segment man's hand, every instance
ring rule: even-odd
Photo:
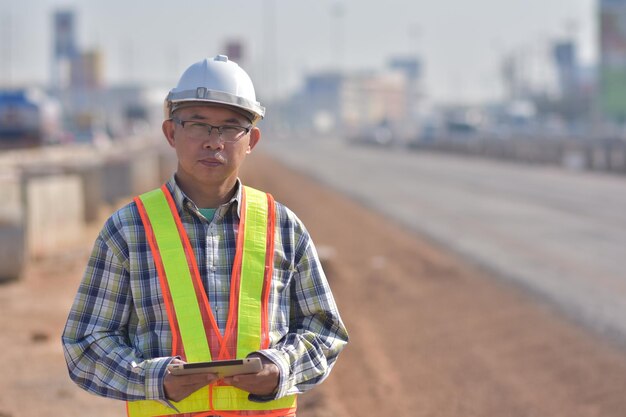
[[[223,378],[224,382],[228,384],[253,394],[261,396],[268,396],[274,394],[278,386],[280,374],[278,366],[264,356],[259,354],[253,354],[248,357],[257,357],[261,359],[264,368],[257,374],[251,374],[239,375]]]
[[[166,397],[171,400],[176,402],[180,401],[199,389],[218,380],[217,375],[210,373],[204,373],[184,375],[173,375],[168,372],[164,379],[164,389]],[[179,364],[186,363],[178,359],[174,359],[171,363]]]

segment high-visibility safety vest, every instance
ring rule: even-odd
[[[172,356],[180,356],[188,362],[245,358],[249,353],[269,347],[269,319],[268,304],[273,266],[275,211],[275,204],[272,195],[243,186],[235,257],[232,269],[230,303],[227,323],[223,336],[219,331],[200,277],[195,256],[172,197],[164,184],[160,189],[153,190],[134,199],[138,208],[155,263],[172,332]],[[131,401],[127,403],[128,417],[144,417],[182,415],[199,417],[206,416],[228,416],[248,415],[271,417],[296,415],[296,395],[267,402],[249,402],[247,392],[219,382],[202,388],[179,402],[172,402],[179,412],[154,400]]]

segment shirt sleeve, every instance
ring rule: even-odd
[[[121,400],[142,400],[146,399],[165,400],[163,384],[167,366],[172,358],[167,357],[146,359],[131,346],[127,330],[133,304],[130,290],[128,248],[119,223],[113,216],[107,222],[97,238],[90,256],[89,261],[70,311],[62,336],[63,349],[70,376],[80,387],[95,394]]]
[[[268,349],[259,352],[275,363],[280,368],[280,380],[276,394],[271,398],[250,395],[250,401],[266,401],[270,399],[277,399],[287,395],[303,393],[325,380],[331,371],[340,353],[348,342],[349,337],[341,318],[335,301],[315,247],[306,229],[301,225],[301,233],[296,233],[297,242],[294,260],[294,269],[290,284],[290,307],[289,332],[277,343]]]

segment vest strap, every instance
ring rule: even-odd
[[[184,242],[179,233],[176,220],[171,210],[166,196],[170,192],[161,188],[139,196],[152,230],[155,248],[151,247],[155,258],[160,258],[164,268],[164,278],[160,280],[163,292],[168,291],[173,302],[173,309],[178,327],[171,330],[178,334],[184,348],[186,362],[191,362],[211,360],[211,354],[197,296],[196,286],[192,277],[192,270],[188,262],[188,252],[184,247]],[[164,279],[167,285],[163,286]]]

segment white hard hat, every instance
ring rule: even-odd
[[[253,84],[247,73],[236,63],[230,60],[224,55],[218,55],[192,64],[182,75],[176,87],[170,91],[165,100],[164,107],[165,118],[170,118],[173,111],[184,106],[196,103],[214,103],[231,107],[236,111],[242,112],[249,118],[253,124],[265,116],[265,108],[257,101]]]

